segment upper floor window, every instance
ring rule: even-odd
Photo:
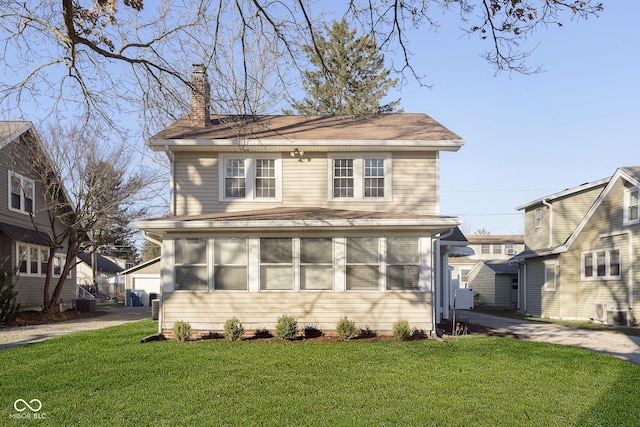
[[[502,254],[502,245],[498,244],[494,244],[493,247],[493,254]]]
[[[534,213],[534,227],[536,228],[540,228],[542,224],[542,208],[537,208]]]
[[[640,209],[639,194],[640,190],[637,188],[625,190],[624,215],[624,221],[625,225],[638,223],[640,220]]]
[[[482,244],[481,247],[481,254],[488,254],[492,253],[490,251],[491,245],[489,244]]]
[[[35,192],[35,188],[34,181],[26,177],[10,171],[9,176],[10,187],[9,194],[9,208],[12,210],[27,214],[33,213],[35,208],[34,204]]]
[[[621,278],[621,268],[620,249],[605,249],[582,253],[582,279],[613,279],[617,280]]]
[[[513,243],[505,243],[505,254],[510,255],[514,255],[515,253],[515,248]]]
[[[222,156],[220,171],[220,200],[227,200],[243,199],[252,200],[279,200],[281,196],[282,173],[281,168],[281,160],[278,156],[264,155],[257,155],[245,156]]]
[[[378,200],[391,198],[391,158],[387,155],[357,155],[353,156],[329,155],[329,179],[330,199],[367,199]]]

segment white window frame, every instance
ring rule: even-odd
[[[503,251],[502,250],[502,244],[493,244],[492,247],[492,254],[495,255],[502,255]]]
[[[631,225],[640,223],[640,190],[637,186],[636,188],[630,188],[625,190],[624,199],[623,221],[623,225]],[[630,210],[635,206],[636,213],[635,218],[630,218]],[[631,197],[634,192],[636,196],[636,203],[632,205],[631,202]]]
[[[591,280],[621,280],[622,268],[622,251],[618,248],[606,248],[595,250],[582,252],[581,257],[581,276],[582,280],[590,281]],[[598,273],[598,265],[597,254],[605,252],[605,274],[600,276]],[[617,252],[618,256],[619,264],[618,263],[619,274],[615,275],[611,274],[612,259],[611,256],[612,252]],[[592,263],[592,270],[591,275],[587,276],[585,269],[585,260],[587,257],[591,257]]]
[[[46,271],[45,270],[50,248],[46,246],[38,245],[22,242],[16,242],[16,259],[18,263],[18,274],[27,277],[46,277]],[[59,278],[66,262],[66,256],[57,252],[54,256],[54,264],[52,267],[52,277]],[[21,263],[20,249],[23,248],[26,250],[26,271],[21,273],[20,269]],[[56,274],[55,269],[55,261],[58,260],[60,268],[60,273]],[[36,271],[32,271],[32,263],[35,263],[36,267]],[[33,250],[37,255],[35,260],[32,259]],[[44,254],[46,254],[46,259],[42,258]]]
[[[392,156],[388,153],[361,153],[356,154],[336,153],[329,153],[327,157],[328,200],[332,200],[339,201],[343,200],[348,201],[370,201],[375,202],[392,200]],[[384,197],[365,197],[365,159],[384,159],[384,165]],[[354,189],[352,197],[340,197],[334,196],[334,161],[341,159],[353,159],[353,175]]]
[[[219,165],[218,169],[219,175],[219,201],[233,201],[242,200],[258,202],[277,202],[282,201],[282,157],[278,154],[221,154],[218,161]],[[226,160],[237,159],[245,161],[245,197],[227,197],[225,194]],[[263,159],[274,160],[275,172],[275,197],[256,197],[256,160],[261,160]]]
[[[540,208],[536,208],[534,212],[534,228],[539,229],[537,228],[541,228],[542,224],[542,208],[538,207]]]
[[[32,179],[12,171],[8,171],[8,208],[12,211],[28,215],[34,213],[36,208],[35,203],[35,183]],[[12,206],[12,186],[13,178],[16,178],[20,183],[20,207],[16,208]],[[32,201],[31,211],[26,210],[26,198],[25,189],[29,187],[29,183],[31,187],[31,203]]]
[[[544,278],[544,285],[543,289],[546,291],[556,291],[557,287],[558,273],[559,267],[558,262],[554,261],[552,262],[545,262],[544,265],[545,270],[544,273],[545,277]],[[552,277],[553,280],[551,282],[550,274],[550,270],[553,272]]]

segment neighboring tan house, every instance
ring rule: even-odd
[[[158,298],[160,294],[160,257],[144,262],[118,273],[122,277],[124,277],[125,289],[125,304],[129,306],[132,305],[131,293],[135,293],[143,306],[150,306],[152,300]]]
[[[76,272],[78,285],[83,287],[97,297],[112,298],[120,299],[124,296],[125,288],[125,284],[119,274],[127,268],[132,267],[134,263],[120,258],[104,254],[96,251],[93,257],[90,253],[82,253],[78,254],[77,259]],[[95,277],[95,284],[94,281],[93,260],[95,255],[96,262]]]
[[[7,195],[4,203],[0,203],[0,269],[10,271],[17,267],[18,271],[15,284],[17,299],[23,309],[37,309],[42,307],[47,260],[52,246],[51,235],[51,224],[43,195],[44,188],[33,168],[33,164],[25,153],[26,144],[36,144],[36,149],[46,156],[40,138],[31,122],[21,121],[0,121],[0,191]],[[50,288],[51,295],[59,278],[66,259],[66,248],[56,248],[53,260],[53,278]],[[73,270],[66,280],[58,302],[71,305],[76,296],[75,274]],[[59,222],[56,227],[64,227]]]
[[[279,315],[293,315],[301,325],[311,324],[321,329],[333,329],[344,315],[363,327],[389,332],[396,321],[406,318],[414,329],[433,330],[443,307],[434,307],[436,284],[442,260],[436,242],[462,222],[459,218],[439,215],[439,157],[441,151],[458,151],[464,140],[425,114],[387,114],[364,116],[209,116],[209,90],[204,66],[197,66],[192,78],[195,88],[192,98],[192,112],[148,140],[151,149],[165,152],[170,160],[171,181],[170,216],[136,223],[146,237],[162,245],[159,330],[169,333],[176,320],[188,321],[196,334],[222,330],[226,320],[237,316],[247,329],[273,328]]]
[[[607,323],[635,324],[634,303],[640,299],[640,229],[639,206],[640,166],[618,168],[612,177],[589,183],[535,200],[516,208],[525,211],[525,251],[511,260],[518,263],[520,274],[520,310],[534,316],[564,319],[591,319]]]

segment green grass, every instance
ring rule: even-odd
[[[480,309],[475,310],[480,313],[498,316],[508,318],[535,321],[554,324],[578,329],[591,330],[606,331],[614,333],[624,334],[630,336],[640,336],[640,328],[635,327],[615,326],[607,326],[599,323],[588,321],[570,321],[545,318],[540,318],[521,315],[507,311]]]
[[[640,367],[615,358],[580,349],[494,337],[465,337],[442,343],[434,340],[363,342],[333,342],[319,341],[277,342],[213,340],[183,344],[173,341],[139,343],[140,338],[155,332],[156,323],[147,320],[117,327],[56,338],[32,346],[0,351],[0,425],[24,425],[26,421],[13,419],[15,399],[40,399],[45,420],[30,420],[41,425],[108,426],[263,425],[380,426],[384,425],[447,426],[585,426],[634,425],[640,418]]]

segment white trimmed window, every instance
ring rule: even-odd
[[[386,242],[386,290],[419,290],[419,285],[420,268],[419,263],[419,239],[412,237],[387,237]]]
[[[18,271],[20,275],[31,276],[37,276],[41,277],[47,275],[47,265],[49,254],[49,248],[45,246],[23,243],[18,243],[17,246]],[[55,254],[53,260],[53,277],[60,277],[66,260],[65,256],[61,254]]]
[[[493,247],[493,254],[502,254],[502,245],[500,244],[494,244]]]
[[[334,287],[334,251],[332,238],[300,238],[300,290],[332,290]]]
[[[282,175],[281,158],[276,155],[229,156],[225,155],[220,157],[220,186],[219,190],[220,200],[236,200],[240,199],[251,200],[267,200],[272,201],[281,199]]]
[[[216,238],[214,242],[214,289],[219,290],[248,290],[248,272],[247,267],[248,263],[247,240],[243,238]]]
[[[34,202],[35,196],[35,188],[34,181],[17,173],[9,171],[9,209],[26,214],[30,214],[34,212],[35,208]]]
[[[490,254],[490,244],[481,244],[481,254]]]
[[[601,280],[608,279],[619,280],[621,277],[621,265],[620,250],[616,248],[614,249],[605,249],[582,253],[582,279],[587,280]]]
[[[558,266],[556,262],[544,262],[545,272],[545,276],[544,291],[555,291],[557,286]]]
[[[373,237],[353,238],[347,238],[346,251],[346,290],[375,290],[379,289],[379,272],[380,265],[379,242],[379,238]]]
[[[328,166],[329,186],[329,199],[386,200],[391,200],[391,159],[389,155],[362,155],[348,156],[336,154],[329,156]]]
[[[175,286],[176,290],[208,290],[207,243],[207,239],[203,238],[181,238],[175,240]]]
[[[626,225],[637,224],[640,220],[640,199],[639,194],[640,190],[636,188],[625,190],[624,203],[624,224]]]
[[[534,227],[536,228],[540,228],[542,224],[542,208],[537,208],[534,213]]]
[[[293,240],[290,238],[260,238],[260,290],[294,290],[293,246]]]

